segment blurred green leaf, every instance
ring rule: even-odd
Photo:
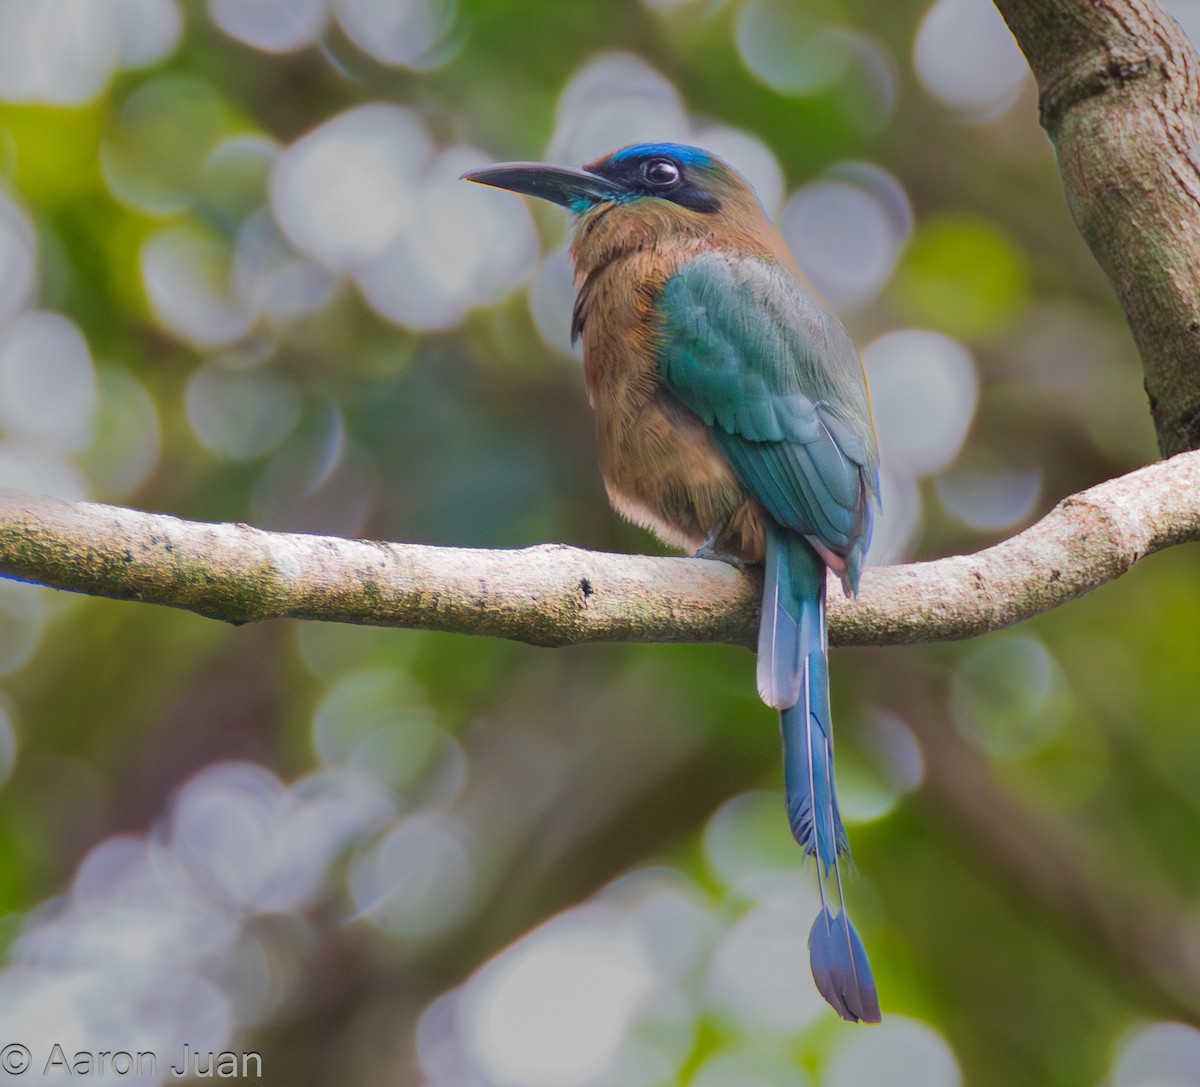
[[[1023,311],[1029,297],[1029,276],[1026,257],[995,223],[965,213],[946,213],[921,221],[898,268],[889,294],[902,320],[915,325],[924,325],[964,339],[990,339],[1011,328]]]

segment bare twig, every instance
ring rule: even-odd
[[[286,617],[487,634],[546,646],[601,641],[753,643],[758,607],[759,581],[718,562],[596,553],[555,545],[508,551],[393,544],[267,532],[239,524],[204,524],[114,507],[0,491],[0,574],[90,595],[170,605],[234,623]],[[856,602],[831,593],[831,635],[836,644],[879,645],[960,639],[1008,626],[1070,600],[1122,575],[1147,553],[1200,537],[1200,453],[1189,452],[1068,497],[1037,524],[1001,544],[972,555],[867,571]]]

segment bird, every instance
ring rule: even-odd
[[[793,835],[815,868],[821,907],[808,937],[811,970],[819,993],[849,1022],[880,1022],[877,989],[863,944],[846,911],[841,872],[850,851],[835,792],[828,670],[825,575],[832,570],[847,595],[855,595],[879,497],[877,439],[863,365],[846,329],[809,284],[746,178],[718,156],[697,147],[674,143],[641,143],[617,149],[579,168],[528,162],[502,163],[468,172],[463,179],[556,203],[573,215],[572,259],[577,293],[571,324],[572,343],[582,340],[586,386],[596,416],[601,471],[610,502],[623,516],[699,557],[763,567],[763,600],[757,650],[757,687],[764,702],[780,711],[787,811]]]

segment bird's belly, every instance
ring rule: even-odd
[[[764,541],[760,509],[739,484],[702,421],[662,386],[638,405],[596,403],[599,424],[602,472],[611,503],[628,519],[652,530],[665,542],[693,552],[719,531],[714,549],[747,562],[759,562],[763,559]]]

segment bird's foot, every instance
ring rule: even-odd
[[[747,569],[747,564],[738,557],[727,554],[718,553],[712,547],[703,546],[694,552],[692,557],[696,558],[723,562],[744,573]]]
[[[741,572],[746,572],[746,563],[736,556],[716,551],[716,544],[726,526],[722,525],[711,533],[694,553],[692,557],[697,558],[725,562]]]

